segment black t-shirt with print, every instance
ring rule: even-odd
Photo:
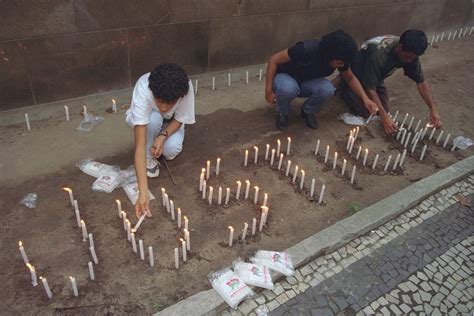
[[[324,58],[325,54],[321,53],[319,47],[320,40],[307,40],[298,42],[293,46],[288,49],[288,54],[290,58],[290,61],[284,64],[278,64],[277,73],[286,73],[293,77],[296,81],[300,82],[322,77],[326,77],[332,74],[336,70],[329,65],[329,61]],[[348,70],[350,66],[347,64],[337,69],[341,72]]]

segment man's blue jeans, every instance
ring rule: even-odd
[[[318,78],[298,83],[291,75],[284,73],[280,73],[275,76],[273,83],[273,91],[276,97],[276,111],[284,115],[288,115],[290,111],[290,102],[297,97],[307,98],[303,105],[303,111],[307,114],[313,114],[319,111],[324,103],[334,95],[335,89],[334,85],[328,80],[324,78]]]

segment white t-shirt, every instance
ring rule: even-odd
[[[173,116],[178,122],[186,124],[195,124],[195,112],[194,93],[191,79],[189,82],[189,89],[186,95],[178,100],[176,104],[166,113],[162,113],[157,107],[154,101],[154,97],[152,92],[148,86],[148,79],[151,73],[146,73],[139,78],[135,85],[133,92],[131,104],[130,108],[126,111],[126,123],[131,126],[142,125],[148,125],[151,111],[155,108],[162,115],[164,119],[171,119]]]

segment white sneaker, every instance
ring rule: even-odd
[[[159,175],[159,169],[160,165],[158,161],[156,159],[152,158],[148,158],[147,161],[147,176],[150,178],[157,178]]]

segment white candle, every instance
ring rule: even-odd
[[[28,114],[26,113],[23,115],[25,116],[25,120],[28,132],[29,131],[31,131],[31,127]]]
[[[302,190],[304,185],[305,173],[305,171],[303,170],[301,170],[301,174],[300,185],[300,190]]]
[[[399,128],[396,136],[396,140],[398,141],[400,137],[401,133],[402,135],[403,128]]]
[[[426,149],[427,149],[427,145],[424,145],[424,146],[421,153],[420,157],[420,161],[422,161],[425,155]]]
[[[125,212],[123,210],[122,212],[122,217],[124,230],[126,231],[127,227],[126,220],[127,220],[127,216]]]
[[[315,179],[313,178],[311,182],[310,194],[310,198],[312,198],[314,195],[315,183]]]
[[[221,158],[217,158],[216,165],[216,176],[219,175],[220,169]]]
[[[39,277],[42,282],[43,286],[48,297],[50,300],[52,297],[52,293],[50,289],[49,285],[46,278],[44,278],[41,276]]]
[[[328,145],[327,145],[325,154],[324,163],[327,163],[328,159],[330,146]]]
[[[257,219],[255,218],[253,218],[252,223],[252,236],[254,236],[256,232]]]
[[[413,124],[415,118],[416,117],[412,116],[408,125],[407,129],[410,130]]]
[[[208,200],[210,206],[212,204],[213,194],[213,188],[211,185],[209,188],[209,191]]]
[[[407,112],[400,126],[400,127],[404,127],[403,126],[405,123],[409,115]]]
[[[170,206],[171,218],[174,222],[175,218],[175,210],[174,201],[172,200],[170,200]]]
[[[75,211],[79,212],[77,211],[79,211],[78,202],[77,200],[74,200],[74,207]]]
[[[341,172],[341,176],[344,176],[346,167],[347,161],[345,158],[343,161],[342,171]]]
[[[87,240],[88,236],[87,230],[84,220],[81,220],[81,227],[82,231],[83,241],[84,242]]]
[[[196,79],[195,82],[195,93],[197,96],[198,92],[198,79]]]
[[[30,271],[31,278],[31,282],[33,286],[37,286],[38,285],[37,281],[37,277],[35,267],[29,263],[26,263],[27,266]]]
[[[419,137],[415,137],[415,142],[413,144],[411,152],[413,154],[415,150],[419,140]]]
[[[403,144],[404,144],[407,131],[407,129],[403,129],[403,132],[400,143]]]
[[[248,199],[249,196],[250,182],[249,180],[244,181],[246,182],[245,196],[243,197],[246,199]]]
[[[254,152],[254,163],[257,164],[258,162],[258,153],[259,151],[257,146],[253,146]]]
[[[472,26],[469,32],[469,35],[470,37],[474,29],[474,25],[473,28]]]
[[[27,256],[23,246],[22,241],[20,241],[18,242],[20,253],[21,255],[25,264],[28,264],[29,262],[29,260]]]
[[[356,156],[356,160],[358,160],[360,156],[362,149],[362,148],[363,147],[359,146]]]
[[[322,204],[325,190],[325,184],[323,184],[321,188],[320,194],[319,197],[318,204]]]
[[[187,250],[189,251],[191,250],[190,243],[190,234],[188,229],[184,229],[184,235],[186,243]]]
[[[175,268],[178,269],[179,269],[179,250],[178,248],[174,248],[174,254]]]
[[[352,152],[355,140],[354,136],[353,138],[352,136],[351,141],[349,148],[349,154],[353,153]]]
[[[257,204],[258,202],[259,191],[259,187],[257,186],[255,186],[254,189],[254,204]]]
[[[186,241],[184,239],[180,238],[181,247],[182,253],[183,262],[186,262],[187,260],[187,256]]]
[[[118,214],[119,218],[121,218],[121,214],[122,210],[121,201],[117,199],[116,201]]]
[[[437,146],[438,144],[442,138],[444,131],[445,130],[441,130],[437,138],[435,143],[436,143]]]
[[[453,39],[454,40],[456,38],[457,30],[454,32]]]
[[[440,41],[443,41],[444,36],[444,32],[442,32],[441,36]]]
[[[210,177],[210,162],[208,159],[206,162],[206,179],[207,181]]]
[[[406,156],[407,151],[405,148],[404,150],[401,157],[399,166],[402,167]]]
[[[149,260],[150,266],[154,267],[155,266],[154,259],[153,249],[152,246],[149,246],[148,248],[149,256]]]
[[[228,87],[231,87],[231,73],[228,73]]]
[[[137,253],[137,246],[135,234],[136,233],[132,232],[131,235],[132,248],[134,253]]]
[[[374,162],[373,160],[372,170],[375,170],[378,162],[379,156],[379,154],[376,154],[375,157]]]
[[[221,205],[222,201],[222,187],[219,187],[218,192],[218,205]]]
[[[421,123],[421,119],[420,118],[415,127],[415,132],[417,132],[419,128]]]
[[[162,205],[165,206],[166,206],[165,195],[166,191],[165,188],[161,188],[162,200]]]
[[[226,190],[225,203],[224,203],[226,206],[229,202],[230,198],[230,188],[226,188]]]
[[[65,111],[66,121],[70,121],[70,118],[68,106],[64,106]]]
[[[178,208],[177,211],[177,227],[180,228],[181,228],[182,212],[180,208]]]
[[[262,205],[265,206],[267,206],[268,198],[268,194],[266,193],[264,193],[264,197]]]
[[[423,128],[423,131],[421,135],[421,139],[425,139],[424,138],[426,135],[429,125],[428,124],[424,127],[426,128]]]
[[[464,30],[463,35],[463,37],[466,36],[466,35],[468,28],[467,26]]]
[[[89,261],[88,263],[88,267],[90,278],[91,280],[95,280],[95,274],[93,266],[93,263]]]
[[[117,108],[115,99],[112,99],[112,111],[113,113],[117,113]]]
[[[248,150],[245,150],[244,155],[244,166],[247,166],[248,162]]]
[[[408,145],[412,134],[413,133],[409,132],[406,138],[405,145],[404,143],[404,147],[405,149]]]
[[[334,170],[336,169],[338,156],[337,152],[336,151],[334,155],[333,166],[333,170]]]
[[[239,200],[240,196],[241,186],[241,181],[237,181],[236,183],[237,183],[236,200]]]
[[[263,71],[261,68],[259,71],[259,81],[263,80],[262,79]]]
[[[262,207],[261,219],[260,220],[259,230],[260,232],[262,231],[264,226],[266,222],[266,217],[268,212],[268,208],[266,207]]]
[[[366,147],[364,154],[363,162],[363,166],[365,166],[367,161],[368,154],[368,150]]]
[[[287,146],[286,155],[288,156],[290,154],[291,142],[291,137],[287,137]]]
[[[448,41],[449,41],[451,37],[452,33],[452,31],[451,31],[448,36],[447,42]]]
[[[357,140],[359,133],[360,129],[358,125],[355,130],[355,133],[354,140]]]
[[[353,130],[351,130],[349,135],[348,140],[346,144],[346,150],[349,150],[350,145],[351,141],[351,139],[353,136]]]
[[[170,213],[171,209],[170,211],[170,201],[169,196],[166,192],[165,195],[165,206],[168,213]]]
[[[133,229],[132,231],[135,232],[137,232],[139,228],[143,222],[146,216],[146,215],[144,212],[139,219],[137,223]]]
[[[130,241],[131,241],[131,224],[129,220],[127,218],[127,240]]]
[[[284,158],[284,154],[282,152],[280,155],[278,166],[278,170],[281,170],[282,164]]]
[[[436,131],[436,127],[433,127],[433,128],[430,134],[429,139],[430,141],[434,135]]]
[[[70,200],[71,206],[74,206],[74,198],[72,189],[66,187],[62,189],[67,192],[68,192]]]
[[[244,223],[244,226],[242,234],[242,240],[245,240],[246,235],[248,230],[248,224],[246,223]]]
[[[143,240],[141,239],[139,239],[139,250],[140,258],[143,262],[145,258],[144,255],[144,249]]]
[[[319,152],[320,143],[320,139],[318,139],[316,145],[314,153],[316,157],[317,156]]]
[[[399,162],[401,155],[402,154],[398,153],[395,160],[394,164],[392,168],[393,171],[395,171]]]
[[[356,167],[357,166],[353,165],[353,169],[352,170],[350,182],[352,186],[354,183],[355,175],[356,171]]]
[[[71,283],[73,294],[76,298],[79,295],[76,281],[74,277],[70,276],[69,278]]]
[[[451,135],[449,132],[445,139],[443,144],[443,148],[445,148],[447,145],[449,141]]]
[[[249,82],[249,73],[250,72],[246,71],[246,84],[250,83]]]
[[[269,156],[270,149],[270,145],[268,144],[266,144],[265,159],[266,160],[268,160]]]
[[[297,165],[296,164],[293,175],[292,183],[295,183],[296,181],[297,175],[299,170],[299,166]]]
[[[91,255],[95,264],[98,264],[99,263],[97,255],[95,251],[95,248],[89,247]]]
[[[91,233],[88,234],[89,246],[94,248],[95,247],[94,243],[93,234]]]
[[[202,197],[202,199],[205,199],[206,197],[207,187],[206,189],[207,183],[205,179],[203,182]]]
[[[188,216],[183,216],[185,225],[184,224],[184,229],[188,230],[189,228],[189,221],[187,217]]]
[[[215,90],[216,86],[216,84],[215,77],[212,77],[212,90]]]
[[[272,166],[274,162],[275,154],[275,149],[272,149],[271,153],[271,157],[270,164]]]
[[[280,139],[277,139],[277,154],[279,155],[281,151],[281,143]]]
[[[234,228],[232,226],[228,226],[229,232],[229,239],[228,243],[229,247],[232,247],[233,243]]]
[[[87,119],[88,117],[87,107],[84,105],[83,108],[83,115],[84,119]]]
[[[286,171],[285,174],[285,176],[288,177],[289,175],[289,173],[291,165],[291,161],[289,160],[288,159]]]
[[[384,168],[384,172],[385,172],[387,171],[391,161],[392,157],[390,154],[387,160]]]

